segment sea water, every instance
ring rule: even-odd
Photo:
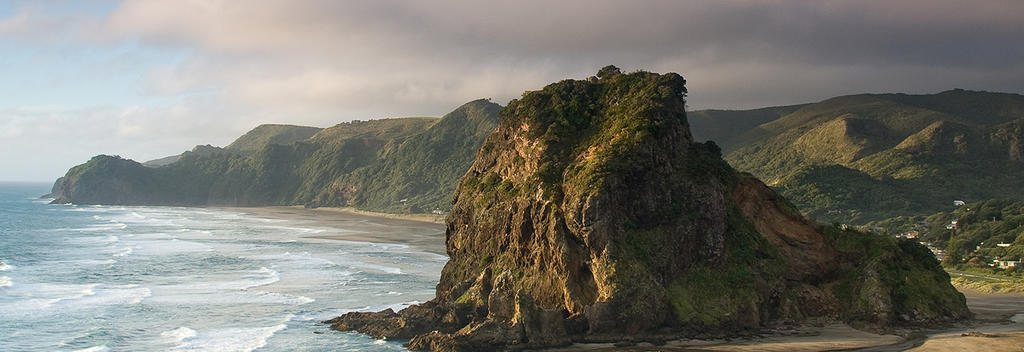
[[[402,351],[400,342],[374,339],[361,334],[330,331],[321,321],[352,311],[375,311],[391,307],[396,309],[431,299],[445,256],[405,245],[317,239],[308,236],[346,231],[341,229],[303,227],[289,220],[259,218],[235,211],[201,208],[51,205],[37,196],[46,193],[49,185],[0,183],[0,351]]]

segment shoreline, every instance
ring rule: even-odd
[[[579,343],[546,351],[811,351],[834,350],[907,351],[983,350],[987,352],[1020,351],[1024,343],[1024,294],[986,293],[957,287],[965,295],[969,307],[976,316],[970,320],[934,329],[916,330],[893,330],[882,334],[859,330],[838,322],[808,324],[786,329],[768,329],[765,333],[750,337],[704,340],[687,339],[670,341],[660,347],[643,342],[632,346],[616,346],[610,343]],[[327,230],[323,233],[300,237],[315,239],[404,244],[418,247],[426,251],[445,255],[443,215],[430,214],[393,214],[364,211],[351,208],[305,208],[301,206],[272,206],[266,207],[222,208],[259,217],[288,220],[298,224]]]
[[[413,213],[409,214],[401,214],[378,212],[360,210],[353,207],[328,207],[306,208],[303,206],[296,205],[291,207],[315,211],[326,211],[375,217],[413,221],[427,222],[441,224],[445,223],[446,214]]]
[[[284,220],[295,226],[306,227],[316,231],[299,238],[326,240],[363,242],[414,246],[424,251],[442,255],[446,255],[444,240],[445,228],[442,221],[423,216],[432,214],[416,214],[408,215],[367,212],[348,208],[306,208],[302,206],[264,206],[262,207],[222,207],[218,209],[238,212],[260,218]]]

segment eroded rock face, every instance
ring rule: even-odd
[[[693,143],[685,117],[685,80],[677,74],[625,73],[605,68],[597,80],[559,82],[526,94],[506,106],[497,129],[485,142],[472,167],[461,180],[447,222],[446,243],[450,260],[443,269],[435,300],[397,312],[352,313],[329,321],[336,330],[354,330],[380,337],[409,338],[411,349],[450,350],[485,350],[548,347],[579,341],[662,340],[701,333],[756,329],[772,321],[825,317],[857,319],[880,326],[896,323],[906,297],[886,283],[899,276],[887,268],[858,266],[873,253],[904,255],[901,245],[869,235],[822,229],[804,219],[794,208],[758,180],[737,173],[722,160],[717,145]],[[927,272],[931,293],[917,308],[921,319],[954,319],[968,314],[963,299],[938,269],[909,262],[903,270]]]

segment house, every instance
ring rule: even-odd
[[[960,200],[954,200],[953,203],[954,206],[957,207],[964,206],[966,203],[964,201]]]
[[[953,219],[950,223],[946,225],[946,229],[953,230],[953,229],[957,229],[958,223],[958,219]]]
[[[995,262],[999,268],[1005,269],[1008,268],[1013,268],[1019,266],[1022,262],[1020,258],[1016,259],[1018,260],[995,260]]]
[[[919,231],[914,230],[905,233],[901,236],[903,237],[911,239],[915,239],[919,237],[920,233]]]

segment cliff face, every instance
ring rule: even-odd
[[[953,289],[934,259],[916,252],[919,248],[880,237],[817,227],[801,217],[795,209],[756,179],[737,173],[721,159],[720,150],[712,143],[694,143],[685,117],[685,80],[677,74],[621,73],[612,66],[601,70],[598,80],[558,82],[513,101],[501,112],[499,126],[484,143],[474,164],[461,180],[447,222],[446,243],[450,260],[442,271],[435,300],[397,312],[352,313],[329,321],[336,330],[355,330],[381,337],[410,338],[411,349],[457,350],[530,348],[563,345],[575,341],[614,341],[630,338],[660,340],[696,333],[756,328],[777,320],[829,317],[879,326],[953,319],[968,315],[963,297]],[[926,293],[896,291],[909,272],[928,274],[919,280],[928,282]],[[889,267],[894,260],[902,267]]]

